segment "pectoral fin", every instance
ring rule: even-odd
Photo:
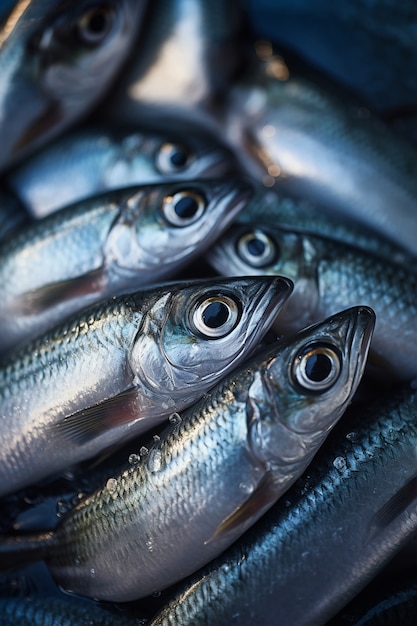
[[[77,412],[64,418],[52,426],[53,432],[78,444],[84,444],[94,439],[114,427],[134,420],[140,417],[135,410],[134,402],[136,398],[136,392],[135,388],[130,388],[124,392],[99,404]]]
[[[215,541],[221,537],[232,534],[237,536],[243,532],[255,521],[260,517],[260,515],[273,505],[277,498],[277,486],[270,474],[266,474],[259,484],[246,501],[242,505],[237,508],[227,517],[223,521],[216,530],[212,538],[207,543]]]
[[[64,301],[84,296],[89,294],[98,293],[103,290],[105,278],[105,274],[102,267],[86,274],[71,279],[48,284],[39,288],[21,295],[17,300],[16,305],[21,313],[27,315],[36,314],[41,312]]]

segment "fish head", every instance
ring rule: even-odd
[[[266,333],[278,311],[291,292],[292,284],[288,279],[277,277],[246,277],[241,278],[197,280],[165,288],[161,297],[157,298],[144,317],[130,355],[130,365],[137,381],[150,397],[164,395],[168,403],[185,406],[200,397],[226,373],[250,353]]]
[[[75,3],[64,0],[19,0],[4,20],[0,32],[0,134],[2,138],[2,153],[0,168],[6,167],[32,151],[81,116],[101,97],[129,52],[138,28],[145,3],[132,0],[81,0]]]
[[[263,375],[254,381],[250,406],[259,407],[251,412],[249,429],[252,449],[257,457],[272,465],[295,464],[302,462],[315,451],[344,412],[358,386],[364,370],[375,321],[375,313],[369,307],[359,306],[345,310],[301,331],[294,336],[281,341],[267,355]],[[257,399],[261,397],[261,405]]]
[[[319,288],[317,272],[319,258],[313,238],[308,235],[266,224],[247,223],[241,224],[236,222],[225,232],[208,252],[207,258],[212,267],[222,275],[228,276],[249,275],[281,275],[291,279],[294,283],[294,291],[279,316],[276,326],[279,332],[299,329],[317,320],[319,303]]]
[[[113,226],[106,244],[106,255],[116,270],[143,273],[144,279],[153,282],[174,272],[194,255],[201,253],[229,224],[250,198],[253,188],[245,181],[238,179],[223,181],[199,181],[183,183],[169,183],[141,188],[134,190],[125,204],[119,219]]]

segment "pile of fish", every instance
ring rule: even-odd
[[[9,0],[0,7],[0,433],[0,624],[93,624],[171,626],[412,624],[417,606],[417,144],[412,130],[417,118],[417,54],[405,44],[409,26],[417,29],[417,7],[411,4],[344,2],[333,3],[229,2],[225,0],[77,0]],[[373,90],[363,72],[347,78],[326,46],[323,58],[308,58],[304,43],[328,32],[333,19],[342,33],[362,41],[366,69],[379,68],[369,43],[381,47],[391,33],[386,82]],[[398,53],[406,46],[410,73],[384,107],[378,98],[395,83]],[[371,27],[384,13],[392,28]]]

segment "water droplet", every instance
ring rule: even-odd
[[[346,439],[347,439],[352,442],[354,442],[358,441],[359,437],[358,433],[356,431],[352,431],[346,435]]]
[[[149,551],[149,552],[153,552],[154,548],[154,544],[152,540],[148,540],[147,542],[146,540],[146,546]]]
[[[136,454],[132,453],[131,455],[130,453],[128,460],[129,464],[134,465],[138,463],[140,459],[140,456]]]
[[[334,459],[333,464],[335,468],[341,471],[345,469],[346,467],[346,461],[344,457],[340,456],[339,456]]]
[[[177,413],[173,413],[168,418],[170,423],[175,425],[181,423],[181,418],[179,414]]]
[[[151,472],[156,472],[160,470],[162,463],[162,453],[160,449],[156,448],[152,449],[149,455],[147,464],[148,468]]]
[[[155,597],[159,597],[161,595],[161,591],[159,590],[155,590],[152,592],[152,596]]]
[[[239,485],[239,489],[245,493],[246,494],[251,494],[253,491],[253,486],[251,482],[241,482]]]
[[[114,493],[116,491],[117,487],[117,481],[115,478],[111,478],[107,480],[106,484],[106,488],[110,493]]]
[[[140,456],[147,456],[149,452],[148,448],[144,446],[143,445],[140,449]]]
[[[160,441],[160,436],[155,434],[154,436],[153,434],[153,440],[156,444],[157,443]]]
[[[67,502],[63,500],[57,502],[56,509],[56,514],[59,518],[60,517],[64,516],[70,509],[71,508]]]
[[[92,578],[93,577],[95,576],[96,572],[95,568],[91,568],[90,570],[90,574]]]
[[[74,560],[74,563],[76,567],[79,567],[81,564],[81,559],[80,557],[76,557]]]

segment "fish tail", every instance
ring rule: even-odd
[[[41,532],[21,533],[14,535],[0,535],[0,572],[12,570],[29,564],[33,562],[47,558],[55,544],[55,535],[53,531]]]

